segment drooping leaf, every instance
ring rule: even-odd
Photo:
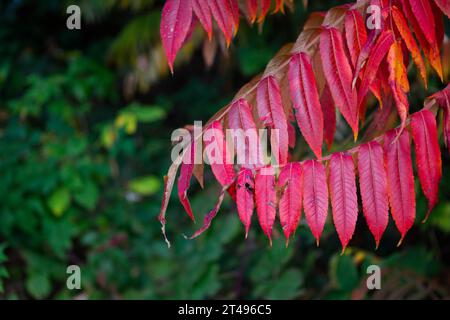
[[[162,12],[160,28],[160,33],[163,45],[170,69],[173,74],[173,64],[177,53],[188,35],[191,26],[192,12],[191,0],[167,0],[163,8]]]
[[[255,180],[255,193],[257,212],[259,222],[262,229],[264,233],[268,238],[271,246],[272,242],[272,230],[274,222],[276,215],[276,198],[275,181],[274,170],[271,166],[262,168],[256,175]]]
[[[286,244],[288,244],[290,236],[294,233],[300,220],[301,214],[303,183],[302,169],[301,164],[297,162],[292,162],[282,168],[278,178],[278,187],[283,191],[279,203],[279,213],[281,225],[286,239]]]
[[[246,13],[247,11],[249,21],[253,24],[255,21],[257,16],[258,8],[258,0],[245,0],[246,6]]]
[[[158,220],[160,221],[161,225],[161,230],[167,245],[170,249],[170,242],[169,242],[165,232],[166,218],[165,218],[168,205],[172,191],[175,179],[178,169],[181,164],[182,156],[181,156],[175,161],[174,161],[170,167],[166,176],[164,176],[164,188],[163,195],[160,212],[158,216]]]
[[[403,55],[401,47],[399,42],[394,42],[389,50],[387,58],[389,74],[389,83],[394,99],[401,122],[401,127],[404,128],[408,114],[409,106],[407,95],[409,91],[409,81],[408,81],[406,68],[403,62]]]
[[[428,41],[428,37],[423,33],[422,28],[415,15],[412,10],[411,6],[408,0],[400,0],[402,5],[403,11],[408,21],[411,25],[413,29],[417,39],[426,57],[439,76],[442,82],[443,78],[442,67],[439,49],[437,42],[431,43]]]
[[[319,245],[320,238],[325,224],[328,208],[328,191],[325,168],[322,163],[315,160],[306,160],[303,165],[303,205],[307,222],[316,241],[317,245]]]
[[[343,41],[341,33],[335,28],[325,28],[320,35],[320,52],[324,73],[334,101],[336,106],[352,129],[356,141],[358,134],[358,98],[355,90],[352,90],[352,70],[348,59],[345,53]]]
[[[222,186],[230,185],[235,178],[235,173],[233,167],[232,159],[230,159],[230,155],[226,143],[221,122],[216,120],[209,127],[209,128],[204,135],[205,147],[205,152],[208,157],[210,166],[215,177]]]
[[[236,22],[233,19],[233,12],[229,2],[224,0],[204,0],[208,2],[212,14],[217,23],[218,26],[223,33],[228,46],[230,44],[233,33],[233,24]]]
[[[237,163],[249,168],[254,168],[260,166],[263,161],[258,136],[258,132],[252,114],[250,106],[246,100],[242,98],[240,98],[232,104],[228,116],[228,127],[233,130],[234,133],[237,138],[235,142],[237,154]]]
[[[289,121],[288,124],[288,140],[289,148],[294,149],[296,144],[296,133],[294,125]]]
[[[266,127],[277,130],[278,135],[273,135],[274,142],[271,147],[276,146],[278,151],[275,155],[276,160],[278,164],[286,164],[288,157],[289,139],[288,134],[287,121],[285,113],[283,108],[279,85],[273,76],[269,76],[262,79],[259,83],[257,89],[257,98],[256,96],[258,114],[261,121]]]
[[[436,33],[434,17],[431,6],[429,2],[431,0],[408,0],[412,11],[428,42],[432,47],[437,43],[436,38]]]
[[[376,76],[382,61],[386,55],[393,43],[394,39],[393,35],[391,31],[386,31],[381,34],[371,50],[367,61],[358,91],[359,105],[361,104]]]
[[[391,208],[391,213],[397,227],[401,234],[400,245],[404,238],[407,232],[413,225],[415,217],[415,200],[414,181],[411,157],[410,142],[409,134],[407,130],[403,130],[399,136],[399,129],[388,131],[385,135],[384,143],[385,157],[385,163],[387,174],[389,203]]]
[[[356,191],[355,170],[352,156],[344,153],[337,153],[332,155],[329,164],[330,173],[329,175],[330,193],[332,209],[333,221],[340,240],[342,245],[342,252],[343,252],[351,239],[355,229],[358,211],[358,207]]]
[[[251,219],[254,209],[254,199],[255,187],[254,182],[253,173],[250,169],[242,168],[238,175],[236,193],[237,202],[237,206],[239,217],[245,227],[245,238],[247,238],[249,229],[250,229]]]
[[[289,63],[289,83],[290,91],[296,114],[297,122],[304,137],[316,156],[320,159],[322,155],[323,129],[323,116],[314,75],[309,58],[304,52],[293,55]]]
[[[423,110],[412,115],[410,124],[413,141],[415,146],[416,160],[419,178],[423,192],[428,201],[428,210],[425,221],[438,201],[438,190],[439,184],[442,174],[441,155],[438,140],[438,133],[434,115],[428,110]]]
[[[346,12],[344,25],[345,27],[345,33],[347,45],[350,53],[351,61],[353,66],[356,66],[357,61],[360,53],[367,40],[367,34],[363,17],[359,11],[355,9],[353,9]]]
[[[199,229],[191,236],[186,238],[191,240],[199,236],[209,228],[213,219],[215,218],[221,206],[226,192],[229,185],[224,187],[223,187],[221,191],[217,201],[213,209],[208,212],[209,213],[205,215],[204,219],[203,224],[200,229]]]
[[[326,85],[324,89],[320,98],[320,104],[321,104],[324,121],[324,139],[326,143],[328,150],[330,150],[333,143],[335,131],[336,131],[336,115],[334,102],[331,95],[328,85]]]
[[[187,191],[190,185],[190,181],[193,174],[194,165],[195,157],[195,145],[193,140],[189,145],[183,157],[183,163],[181,164],[180,173],[178,180],[178,195],[181,203],[191,219],[195,222],[195,218],[193,214],[189,200],[187,196]]]
[[[384,156],[382,147],[376,140],[368,143],[361,145],[358,152],[358,165],[360,192],[362,200],[363,212],[368,226],[376,241],[376,247],[378,247],[381,238],[388,224],[388,207],[387,184],[387,179],[384,164]]]
[[[450,2],[447,0],[434,0],[435,3],[439,8],[445,15],[450,18]]]
[[[264,22],[265,18],[266,17],[268,12],[270,8],[271,2],[271,0],[261,0],[260,2],[261,8],[257,23],[261,23],[260,24]]]
[[[224,0],[229,2],[228,3],[230,9],[231,17],[233,22],[234,34],[236,35],[237,32],[239,27],[239,11],[238,0]]]
[[[426,88],[427,86],[427,74],[425,65],[419,48],[410,30],[406,20],[401,12],[396,6],[392,6],[392,16],[395,23],[406,46],[411,53],[412,57],[423,80]]]
[[[207,32],[208,38],[211,42],[212,36],[212,23],[211,12],[207,1],[203,0],[191,0],[192,2],[192,7],[194,12],[200,23],[206,32]]]
[[[450,83],[446,88],[441,91],[438,92],[431,96],[431,98],[434,98],[439,106],[443,109],[443,126],[444,140],[449,151],[450,153]]]
[[[275,0],[276,5],[275,8],[274,13],[278,12],[279,11],[283,13],[284,13],[284,0]]]

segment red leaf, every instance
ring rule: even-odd
[[[288,122],[288,138],[289,142],[288,143],[290,148],[293,149],[295,148],[296,142],[296,133],[294,125],[290,122]]]
[[[258,132],[252,115],[251,108],[247,101],[241,97],[240,99],[234,102],[229,110],[228,117],[229,128],[234,130],[233,132],[237,138],[236,144],[237,158],[238,163],[248,168],[253,168],[259,166],[263,163],[258,136]]]
[[[276,5],[275,8],[274,13],[275,13],[279,11],[283,13],[284,15],[284,0],[275,0]]]
[[[260,225],[263,231],[269,239],[271,246],[272,242],[271,236],[272,234],[272,229],[274,222],[276,214],[276,198],[275,181],[274,170],[271,166],[262,168],[256,175],[255,180],[255,190],[257,213]]]
[[[217,201],[213,209],[209,211],[209,213],[205,215],[204,220],[202,227],[195,232],[192,236],[186,238],[191,240],[199,236],[200,235],[209,228],[213,219],[214,219],[218,212],[220,208],[224,198],[225,192],[229,186],[225,186],[221,191],[221,192]]]
[[[434,0],[436,4],[442,12],[450,18],[450,2],[447,0]]]
[[[417,20],[408,1],[406,0],[401,0],[403,11],[408,21],[412,26],[415,34],[420,45],[425,55],[433,68],[438,74],[442,82],[443,79],[442,67],[439,49],[437,43],[437,42],[430,44],[427,37],[422,31],[422,27]]]
[[[250,23],[254,23],[256,19],[258,8],[258,1],[256,0],[246,0],[246,6]]]
[[[209,162],[213,173],[218,182],[223,186],[229,185],[233,182],[235,178],[235,174],[232,162],[228,153],[224,135],[222,125],[219,121],[215,120],[209,127],[206,131],[204,135],[205,147],[205,152],[208,156]]]
[[[212,37],[212,25],[211,12],[207,2],[204,0],[191,0],[192,2],[192,7],[195,14],[198,19],[206,32],[207,32],[208,38],[210,41]]]
[[[320,159],[322,155],[323,129],[323,117],[318,94],[316,83],[310,61],[305,52],[293,55],[289,63],[289,84],[291,96],[296,110],[296,116],[297,122],[304,137],[316,156]]]
[[[173,63],[177,54],[188,34],[190,29],[192,17],[192,9],[190,0],[167,0],[163,8],[162,12],[160,28],[160,33],[166,57],[167,57],[168,63],[172,73],[173,73]]]
[[[358,133],[358,105],[357,94],[352,88],[352,70],[345,52],[341,33],[335,28],[328,28],[323,30],[320,36],[320,52],[324,73],[331,92],[336,105],[352,129],[356,141]]]
[[[384,164],[384,156],[382,147],[376,140],[368,143],[364,144],[359,147],[358,158],[358,164],[360,191],[363,207],[363,212],[369,228],[375,239],[377,248],[388,223],[388,207],[387,184],[387,179]]]
[[[228,1],[220,0],[207,0],[213,16],[216,21],[218,26],[223,33],[225,37],[228,46],[230,44],[233,32],[233,25],[235,22],[233,19],[233,12],[231,7]]]
[[[261,10],[258,19],[258,23],[260,23],[264,22],[264,20],[270,8],[271,2],[271,0],[261,0]]]
[[[325,168],[322,163],[315,160],[306,160],[303,165],[303,205],[307,222],[316,241],[317,245],[319,245],[319,241],[325,224],[328,208],[328,192],[326,178]]]
[[[288,244],[290,236],[294,233],[300,220],[301,215],[303,180],[301,163],[293,162],[283,167],[279,175],[278,182],[278,186],[283,192],[279,201],[279,212],[281,225],[286,239],[286,245]]]
[[[356,224],[358,211],[358,205],[357,201],[354,164],[352,156],[344,153],[337,153],[332,155],[329,163],[330,173],[329,179],[330,187],[330,192],[332,208],[333,220],[335,227],[342,245],[342,252],[344,251],[354,232]]]
[[[401,12],[396,6],[392,6],[392,16],[399,31],[408,49],[411,53],[412,57],[423,80],[426,88],[427,86],[427,74],[425,65],[419,48],[410,30],[406,20]]]
[[[330,150],[333,143],[335,131],[336,131],[336,115],[334,101],[333,101],[329,87],[326,85],[322,93],[320,100],[320,104],[321,104],[324,121],[324,138],[327,145],[328,150]]]
[[[278,164],[283,164],[287,162],[289,144],[289,140],[286,115],[283,108],[279,85],[273,76],[269,76],[262,79],[259,83],[257,89],[257,98],[256,96],[258,114],[261,121],[267,127],[278,130],[278,137],[274,134],[272,147],[277,146],[273,149],[280,151],[274,155]]]
[[[450,153],[450,85],[447,85],[447,87],[441,91],[437,92],[430,98],[434,98],[439,106],[443,109],[444,113],[443,122],[444,140],[447,147]]]
[[[441,155],[438,140],[438,134],[435,117],[429,110],[423,110],[412,115],[410,125],[415,148],[418,173],[423,192],[428,201],[428,210],[425,221],[438,201],[438,190],[439,184],[442,174]]]
[[[238,175],[236,196],[237,200],[237,207],[240,219],[245,227],[245,238],[247,238],[251,222],[251,218],[253,214],[254,208],[254,190],[255,188],[253,175],[252,171],[248,169],[242,168]]]
[[[414,180],[411,157],[410,142],[409,134],[407,130],[403,130],[399,137],[399,129],[388,131],[385,135],[384,143],[385,157],[385,164],[387,172],[389,201],[391,209],[391,213],[397,227],[401,234],[401,238],[398,245],[403,241],[404,237],[413,224],[415,217],[415,201]]]
[[[429,44],[432,46],[437,43],[436,38],[435,24],[434,17],[430,3],[428,1],[430,0],[409,0],[410,7]]]
[[[357,61],[360,53],[367,40],[367,34],[363,17],[359,11],[355,9],[353,9],[346,12],[344,25],[345,27],[345,33],[347,45],[349,50],[351,59],[353,66],[356,66]]]
[[[234,34],[236,34],[238,30],[239,24],[239,11],[238,0],[224,0],[227,1],[230,9],[231,16],[233,23],[234,30]]]
[[[360,105],[367,93],[376,76],[381,63],[392,44],[394,40],[393,35],[391,31],[384,31],[380,36],[371,50],[367,61],[358,91],[358,96],[359,100],[358,104]]]
[[[401,128],[404,128],[409,109],[409,105],[407,96],[407,92],[409,92],[409,85],[406,68],[403,62],[403,55],[400,43],[394,42],[389,50],[387,60],[388,64],[389,76],[389,84],[393,94],[397,109],[401,122]]]
[[[185,152],[183,158],[183,162],[181,166],[180,173],[178,181],[178,195],[181,203],[188,214],[193,221],[196,221],[192,211],[189,200],[187,197],[187,191],[189,188],[191,178],[193,174],[194,165],[195,157],[194,147],[195,145],[193,140]]]

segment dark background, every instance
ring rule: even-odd
[[[417,221],[400,248],[395,247],[400,236],[391,219],[378,251],[361,214],[354,237],[344,255],[340,256],[340,244],[329,217],[319,248],[303,220],[294,238],[286,249],[280,227],[276,224],[272,249],[254,218],[248,240],[244,241],[244,228],[239,222],[234,204],[227,198],[211,229],[194,241],[185,240],[182,234],[191,234],[200,224],[192,225],[174,193],[167,212],[168,234],[172,242],[171,250],[165,245],[156,216],[159,211],[162,192],[162,178],[170,164],[170,135],[173,130],[197,120],[205,121],[230,100],[240,87],[260,71],[282,45],[295,40],[308,14],[313,11],[328,9],[342,1],[312,1],[306,10],[299,0],[293,12],[268,16],[261,32],[241,20],[240,29],[230,49],[225,54],[219,49],[211,67],[205,66],[202,51],[204,33],[198,29],[176,60],[174,77],[169,74],[159,39],[159,20],[163,1],[142,0],[40,1],[15,0],[0,2],[0,297],[7,299],[27,298],[140,299],[266,298],[273,299],[448,298],[450,289],[450,169],[448,152],[443,146],[443,177],[440,187],[440,202],[427,223],[420,223],[426,211],[426,203],[416,179]],[[208,169],[205,174],[206,188],[202,191],[196,183],[191,184],[190,197],[198,222],[214,203],[220,189]],[[416,76],[416,71],[412,66],[409,70],[412,92],[410,96],[411,112],[420,109],[424,98],[445,86],[432,74],[427,92]],[[366,292],[366,266],[374,263],[380,265],[383,273],[381,291]],[[70,31],[66,27],[66,6],[75,3],[81,6],[83,29]],[[82,289],[70,291],[66,287],[66,267],[72,264],[80,265],[82,274]],[[339,126],[333,151],[348,148],[347,132]],[[308,157],[306,144],[299,139],[300,154]]]

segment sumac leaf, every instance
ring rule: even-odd
[[[253,173],[250,169],[242,168],[238,175],[236,193],[236,200],[239,217],[241,221],[245,227],[245,238],[247,238],[255,205],[254,202],[255,185],[254,182]]]
[[[320,35],[320,53],[322,61],[323,70],[335,104],[346,120],[352,129],[356,141],[358,134],[358,98],[355,90],[352,90],[352,70],[348,59],[345,53],[343,41],[341,33],[335,28],[325,28]]]
[[[401,127],[404,128],[409,109],[409,105],[407,97],[407,93],[409,92],[409,82],[407,76],[407,72],[404,63],[402,50],[399,42],[394,42],[389,50],[387,60],[388,64],[389,76],[389,83],[394,99],[401,122]]]
[[[394,37],[391,31],[386,31],[381,34],[372,48],[365,66],[364,71],[358,91],[359,105],[361,104],[376,76],[381,63],[392,45],[394,41]]]
[[[290,236],[295,232],[301,217],[302,195],[303,185],[302,168],[300,163],[296,162],[292,162],[282,168],[279,175],[278,182],[278,188],[283,191],[279,203],[279,213],[281,225],[286,239],[286,244],[288,244]]]
[[[257,108],[260,120],[265,126],[278,131],[278,135],[272,135],[276,141],[271,145],[277,147],[275,151],[279,151],[275,155],[278,164],[283,164],[287,162],[289,144],[289,140],[286,115],[285,114],[282,103],[282,98],[280,92],[280,88],[276,80],[273,76],[267,76],[260,81],[257,88]]]
[[[439,8],[445,15],[450,18],[450,2],[447,0],[434,0],[435,3]]]
[[[191,0],[192,2],[192,7],[194,12],[200,23],[206,32],[207,32],[208,38],[210,41],[212,38],[212,23],[211,12],[207,1],[203,0]]]
[[[385,157],[385,164],[387,173],[388,185],[388,191],[389,201],[391,209],[391,213],[397,227],[401,234],[401,238],[398,245],[402,242],[407,232],[412,226],[414,222],[416,209],[415,200],[414,180],[411,157],[410,142],[409,134],[407,130],[403,130],[399,136],[399,129],[388,131],[385,135],[384,143]]]
[[[361,145],[358,152],[358,165],[360,192],[362,200],[363,210],[364,215],[369,228],[375,239],[377,248],[388,223],[388,208],[387,181],[386,172],[384,166],[384,155],[382,146],[376,140],[368,143]]]
[[[363,17],[359,11],[355,9],[352,9],[346,12],[344,21],[346,41],[350,54],[352,65],[355,67],[360,53],[367,40],[367,33],[365,27],[365,23]]]
[[[305,52],[293,55],[289,63],[289,74],[288,72],[290,92],[296,113],[297,122],[304,137],[316,156],[320,159],[322,155],[323,129],[323,117],[316,84],[312,67],[309,59]]]
[[[233,19],[232,9],[228,1],[222,0],[204,0],[208,2],[212,14],[217,23],[218,26],[223,33],[228,46],[230,44],[233,33],[233,25],[235,22]]]
[[[412,115],[410,124],[413,141],[415,146],[416,160],[419,178],[423,192],[428,201],[428,210],[425,221],[438,201],[438,190],[439,184],[442,174],[441,155],[438,140],[438,134],[435,117],[429,110],[423,110]]]
[[[324,139],[327,146],[328,150],[330,150],[333,143],[335,131],[336,131],[336,114],[334,102],[331,95],[328,85],[326,85],[324,89],[320,98],[320,104],[321,104],[324,121]]]
[[[396,6],[392,6],[392,16],[395,23],[400,34],[403,39],[406,46],[411,53],[412,57],[423,80],[426,88],[427,86],[427,74],[425,65],[419,48],[410,30],[406,20],[401,12]]]
[[[325,168],[322,163],[315,160],[306,160],[303,165],[303,204],[306,220],[316,241],[317,245],[319,245],[320,238],[325,224],[328,210],[328,192]]]
[[[255,179],[255,197],[257,210],[257,214],[260,225],[264,233],[268,238],[271,246],[272,242],[272,230],[274,222],[276,215],[276,199],[275,180],[274,171],[273,167],[268,166],[260,169],[257,173]]]
[[[242,98],[240,98],[231,105],[228,116],[228,127],[233,130],[234,136],[237,139],[233,139],[236,146],[238,164],[240,164],[248,168],[254,168],[260,166],[263,161],[259,142],[258,133],[253,117],[250,106],[246,100]]]
[[[213,121],[204,135],[205,147],[205,152],[208,156],[210,166],[214,175],[217,180],[223,187],[231,184],[235,178],[235,174],[230,156],[228,152],[222,125],[218,120]]]
[[[260,2],[261,8],[260,13],[258,19],[258,23],[263,23],[268,12],[270,8],[271,2],[271,0],[261,0]]]
[[[355,170],[352,156],[344,153],[337,153],[332,155],[329,164],[330,171],[329,176],[330,193],[332,209],[333,221],[340,240],[342,245],[342,252],[343,252],[351,239],[355,229],[358,211],[355,176]]]
[[[167,0],[163,8],[162,12],[160,28],[160,35],[167,60],[172,73],[173,73],[173,64],[177,53],[184,42],[190,30],[192,17],[192,11],[191,0]]]
[[[181,165],[180,173],[178,181],[178,193],[180,201],[186,211],[191,219],[195,222],[195,218],[192,211],[189,200],[187,196],[187,191],[189,188],[191,178],[193,174],[195,157],[195,150],[194,152],[195,146],[194,141],[192,141],[185,152],[183,158],[183,162]]]
[[[429,2],[431,0],[408,0],[412,11],[428,42],[432,46],[436,44],[436,33],[435,29],[436,25],[435,24],[433,12],[431,6]]]

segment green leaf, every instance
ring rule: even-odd
[[[160,179],[154,176],[144,176],[130,181],[129,186],[130,190],[136,193],[147,196],[149,195],[153,195],[154,194],[160,190]]]
[[[165,118],[166,114],[165,110],[157,106],[144,105],[136,104],[132,104],[126,108],[125,111],[127,113],[133,114],[136,118],[138,122],[147,123],[151,123],[162,119]]]
[[[292,299],[298,296],[300,292],[300,289],[303,283],[303,279],[302,275],[300,271],[296,269],[290,269],[282,274],[280,278],[274,280],[267,293],[264,298],[271,299]]]
[[[83,207],[89,210],[90,210],[94,209],[97,203],[98,197],[98,189],[96,185],[91,181],[88,181],[84,183],[82,188],[76,193],[75,192],[74,198],[77,203]]]
[[[51,284],[47,274],[41,273],[31,273],[27,279],[25,284],[28,291],[34,298],[39,299],[45,298],[50,292],[51,288]]]
[[[70,194],[67,188],[63,187],[61,187],[54,191],[47,200],[47,204],[49,207],[52,213],[57,217],[61,217],[65,211],[66,211],[70,204],[71,199]]]
[[[352,256],[348,255],[335,255],[330,262],[330,276],[335,286],[339,289],[347,291],[351,291],[353,289],[357,286],[359,281],[358,272],[353,260]]]

